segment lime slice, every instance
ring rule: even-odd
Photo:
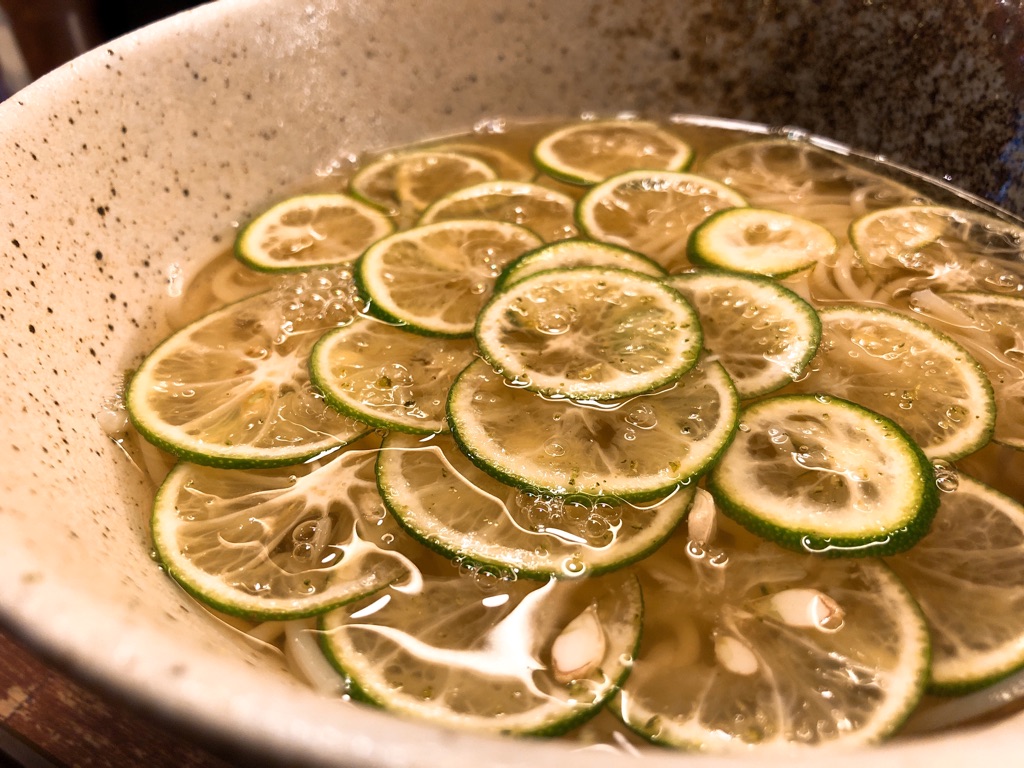
[[[493,733],[551,735],[565,731],[594,715],[626,676],[639,639],[642,616],[641,594],[633,576],[615,574],[589,579],[547,582],[501,581],[486,590],[478,577],[453,579],[450,561],[435,555],[428,566],[426,555],[420,561],[423,578],[418,591],[390,590],[378,599],[345,606],[324,616],[320,624],[326,654],[351,681],[353,695],[395,712],[446,726]]]
[[[691,263],[736,271],[784,278],[820,262],[826,262],[836,253],[836,240],[827,229],[809,220],[773,210],[749,207],[724,210],[712,215],[694,230],[688,242],[687,253]]]
[[[759,401],[742,411],[737,435],[708,476],[708,487],[724,512],[757,534],[795,550],[843,556],[878,556],[906,550],[926,533],[938,503],[934,470],[924,454],[896,423],[853,403],[825,395],[788,395]]]
[[[409,575],[408,562],[385,542],[403,533],[385,513],[375,487],[373,471],[377,443],[372,436],[328,460],[269,470],[218,469],[181,462],[171,471],[157,494],[152,517],[153,546],[168,573],[196,598],[220,611],[255,619],[280,620],[313,615],[375,592]]]
[[[636,568],[645,596],[644,640],[630,676],[611,706],[626,724],[656,743],[702,752],[766,751],[776,755],[797,745],[847,747],[880,741],[897,730],[918,702],[928,673],[929,637],[919,609],[897,578],[876,559],[832,559],[792,553],[765,543],[753,548],[732,543],[729,521],[724,520],[713,546],[677,535]]]
[[[236,303],[205,316],[169,337],[147,356],[132,376],[126,395],[129,414],[136,428],[151,442],[191,462],[217,466],[252,467],[293,464],[346,444],[366,433],[368,427],[332,410],[309,381],[308,358],[312,346],[326,330],[351,322],[356,315],[354,290],[347,272],[322,272],[288,278],[281,287]]]
[[[539,246],[542,242],[532,232],[515,224],[483,220],[455,220],[435,223],[396,233],[379,241],[368,249],[357,263],[356,278],[360,290],[370,301],[370,312],[381,319],[404,325],[408,330],[430,336],[467,337],[472,335],[478,313],[486,301],[497,278],[508,263],[522,254]]]
[[[941,323],[941,328],[964,346],[982,365],[994,390],[996,402],[996,417],[993,439],[1016,448],[1024,448],[1024,374],[1020,366],[1021,340],[1024,336],[1024,297],[978,292],[953,292],[938,294],[922,290],[911,295],[911,308],[928,317],[929,323]]]
[[[854,165],[851,159],[804,141],[779,138],[742,143],[716,151],[695,165],[696,172],[721,181],[741,194],[754,206],[781,211],[813,221],[827,228],[841,243],[846,241],[848,225],[851,220],[876,210],[922,202],[923,198],[916,190]]]
[[[741,399],[764,395],[792,382],[800,376],[817,349],[821,333],[821,325],[813,308],[792,291],[769,279],[714,271],[700,271],[672,276],[668,281],[697,311],[703,333],[703,349],[720,361],[729,374]]]
[[[920,321],[887,309],[852,306],[836,306],[819,310],[823,336],[816,356],[807,367],[807,374],[796,385],[801,392],[825,392],[847,399],[888,417],[900,424],[931,458],[953,460],[980,448],[992,435],[996,411],[993,389],[979,363],[958,343]]]
[[[1009,294],[1024,292],[1024,272],[1020,265],[1024,252],[1024,226],[975,212],[940,206],[907,206],[878,211],[860,218],[850,224],[850,238],[863,265],[874,280],[882,286],[891,284],[903,291],[930,288],[937,291],[964,290],[968,291],[985,290]]]
[[[534,183],[503,180],[485,182],[459,189],[438,200],[424,211],[419,223],[423,224],[456,219],[485,219],[508,222],[525,226],[548,243],[576,236],[577,232],[573,213],[576,201],[566,194]]]
[[[327,332],[313,348],[310,359],[311,378],[331,406],[354,419],[379,428],[422,434],[444,431],[447,427],[445,412],[447,393],[456,375],[476,357],[476,347],[471,340],[427,338],[373,319],[361,319],[348,326]]]
[[[941,495],[941,504],[929,533],[913,549],[888,559],[889,564],[917,600],[930,626],[933,653],[930,688],[936,693],[956,694],[986,686],[1024,667],[1024,613],[1016,610],[1024,605],[1024,505],[967,476],[954,474],[946,477],[947,488],[956,488]]]
[[[704,471],[728,443],[735,426],[738,404],[734,388],[723,368],[717,363],[698,364],[693,370],[662,391],[605,403],[576,403],[562,399],[553,399],[511,386],[485,362],[479,359],[460,374],[450,392],[448,410],[452,433],[461,448],[478,467],[505,483],[542,494],[561,496],[607,496],[633,500],[650,499],[665,495]]]
[[[689,144],[651,122],[628,120],[603,120],[590,122],[575,123],[554,131],[540,140],[534,148],[533,155],[535,164],[548,175],[568,183],[593,184],[623,172],[637,170],[681,171],[688,165],[693,154]]]
[[[429,147],[432,151],[450,152],[475,158],[483,162],[495,171],[499,179],[515,181],[531,181],[537,174],[536,169],[530,164],[522,162],[509,152],[499,148],[480,143],[472,143],[468,141],[446,141]]]
[[[624,566],[652,552],[674,529],[690,507],[695,487],[684,488],[666,498],[643,504],[613,503],[609,501],[575,500],[532,494],[505,485],[475,467],[458,449],[450,436],[441,434],[428,442],[410,435],[392,434],[385,438],[377,465],[378,487],[389,510],[414,538],[450,557],[505,569],[527,578],[573,577],[593,575]]]
[[[308,194],[289,198],[275,205],[257,217],[240,231],[235,241],[235,253],[238,259],[254,270],[277,272],[302,271],[318,267],[350,265],[370,244],[395,230],[390,218],[376,209],[344,194]]]
[[[650,257],[670,272],[678,271],[687,266],[686,245],[691,232],[710,215],[720,210],[748,205],[740,195],[719,182],[686,173],[647,171],[632,171],[611,178],[591,188],[577,204],[576,214],[581,229],[589,238],[624,246]]]
[[[666,273],[657,263],[639,253],[614,245],[586,240],[571,239],[548,244],[525,254],[509,264],[496,283],[494,290],[498,292],[526,277],[548,269],[584,266],[622,268],[654,277],[664,277]]]
[[[700,325],[695,311],[677,292],[658,279],[626,270],[591,267],[546,270],[519,281],[493,296],[479,314],[475,335],[482,355],[501,374],[519,386],[547,395],[579,399],[609,400],[647,392],[675,380],[695,364],[701,348]]]
[[[495,178],[497,174],[491,167],[478,158],[456,152],[427,149],[385,154],[375,159],[356,173],[350,183],[351,191],[359,198],[388,211],[408,215],[418,215],[433,202],[458,189]]]

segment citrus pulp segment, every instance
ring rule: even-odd
[[[699,363],[687,374],[662,390],[606,403],[582,403],[546,397],[511,385],[483,360],[477,360],[461,373],[449,394],[449,424],[457,444],[478,467],[505,483],[544,495],[610,497],[628,500],[654,499],[694,480],[719,454],[732,436],[738,410],[737,395],[724,369],[716,362]]]
[[[694,156],[691,147],[679,137],[650,122],[634,120],[601,120],[573,124],[556,130],[543,137],[534,147],[533,158],[536,165],[550,176],[569,183],[594,184],[614,175],[633,170],[682,171]]]
[[[198,600],[227,613],[262,620],[281,620],[313,615],[375,592],[409,575],[408,561],[386,543],[388,533],[402,535],[401,529],[386,514],[374,484],[375,443],[371,438],[326,460],[270,470],[219,469],[181,462],[171,471],[158,492],[151,519],[154,547],[167,572]]]
[[[301,271],[328,266],[342,266],[350,264],[372,243],[395,230],[389,217],[372,207],[344,194],[307,194],[290,198],[273,206],[255,218],[238,233],[234,247],[237,258],[253,269],[272,272]]]
[[[962,290],[970,291],[983,290],[1007,294],[1024,291],[1024,272],[1020,265],[1024,252],[1024,226],[980,213],[943,206],[930,205],[896,207],[871,213],[856,220],[850,225],[850,239],[866,271],[880,285],[894,284],[902,289],[918,290],[928,288],[939,291]]]
[[[451,562],[435,555],[431,567],[425,554],[419,561],[424,577],[417,593],[390,589],[383,597],[345,606],[323,616],[320,623],[323,648],[334,664],[352,681],[352,695],[393,711],[445,726],[492,733],[550,735],[561,733],[594,715],[625,678],[639,639],[643,607],[638,585],[632,576],[615,574],[569,582],[500,581],[495,589],[484,590],[474,578],[451,579]]]
[[[693,231],[688,242],[687,255],[691,263],[734,271],[778,277],[784,277],[830,259],[836,252],[837,244],[833,235],[825,228],[807,219],[768,209],[747,207],[721,211],[709,217]]]
[[[798,551],[844,556],[879,556],[905,550],[926,534],[938,503],[934,469],[919,448],[894,422],[853,403],[825,395],[787,395],[757,401],[742,411],[736,436],[708,475],[707,485],[722,511],[759,535]]]
[[[678,271],[689,265],[686,255],[687,240],[694,228],[716,211],[748,205],[743,197],[720,182],[686,173],[649,171],[631,171],[610,178],[591,188],[578,203],[576,213],[581,231],[592,239],[624,246],[648,256],[670,272]]]
[[[308,358],[312,346],[326,330],[352,322],[356,315],[354,291],[348,273],[325,271],[287,279],[279,288],[243,300],[205,316],[173,334],[147,356],[133,374],[126,392],[127,409],[134,425],[147,440],[191,462],[219,466],[276,466],[296,463],[346,444],[363,435],[369,427],[331,409],[309,381]]]
[[[823,392],[851,400],[900,424],[932,459],[955,460],[979,448],[989,440],[994,428],[996,409],[992,386],[979,364],[960,344],[917,319],[887,309],[845,305],[819,309],[818,314],[822,324],[822,338],[817,354],[796,386],[800,392]]]
[[[770,751],[800,745],[847,747],[880,741],[897,730],[919,700],[928,674],[929,638],[925,622],[911,596],[889,569],[876,559],[832,559],[792,553],[768,544],[737,545],[720,535],[711,546],[677,535],[635,568],[645,594],[645,634],[630,676],[610,706],[632,729],[657,743],[707,753]]]
[[[369,311],[383,320],[401,324],[411,331],[433,336],[468,337],[472,335],[478,313],[486,301],[495,282],[506,265],[520,255],[541,245],[540,239],[526,228],[514,224],[484,220],[453,220],[424,225],[393,234],[377,242],[366,251],[356,264],[356,280],[361,292],[370,302]]]
[[[696,488],[692,485],[669,496],[646,504],[616,503],[612,500],[572,500],[535,494],[507,486],[476,467],[458,449],[450,435],[439,435],[429,441],[396,433],[385,437],[377,463],[378,487],[388,509],[413,537],[449,557],[508,570],[524,578],[580,578],[620,568],[650,553],[671,533],[690,507]]]
[[[476,357],[476,347],[471,340],[430,338],[372,319],[360,319],[347,326],[330,331],[313,347],[310,358],[311,379],[333,408],[355,419],[378,428],[425,434],[447,430],[445,411],[448,390],[455,376]]]
[[[1024,667],[1024,505],[961,473],[955,477],[956,488],[942,494],[939,508],[929,533],[912,549],[886,560],[919,604],[927,620],[932,638],[931,690],[937,693],[957,694],[985,686]]]
[[[654,277],[663,277],[666,273],[662,267],[646,256],[612,244],[579,239],[570,239],[548,244],[524,254],[507,266],[493,288],[497,292],[528,276],[547,269],[585,266],[622,268]]]
[[[458,189],[438,200],[423,212],[419,223],[424,224],[455,219],[485,219],[508,222],[525,226],[547,242],[553,242],[576,236],[577,231],[573,213],[577,201],[564,193],[535,183],[522,181],[493,180]]]
[[[697,311],[702,331],[704,349],[724,366],[742,399],[766,394],[792,382],[800,376],[817,349],[821,333],[821,324],[814,309],[794,292],[769,279],[708,270],[673,275],[668,281]]]
[[[481,354],[501,374],[518,385],[543,394],[581,400],[608,400],[647,392],[677,379],[695,364],[701,348],[701,329],[695,310],[676,291],[658,279],[626,270],[594,267],[546,270],[523,279],[495,294],[478,315],[475,332]]]
[[[406,221],[417,216],[433,202],[458,189],[484,181],[496,178],[496,172],[482,160],[455,152],[424,149],[404,152],[389,153],[375,159],[357,172],[351,179],[350,188],[355,196],[399,216]]]

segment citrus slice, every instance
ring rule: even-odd
[[[837,246],[835,239],[828,230],[812,221],[774,210],[748,207],[724,210],[712,215],[693,231],[688,242],[687,255],[691,263],[736,271],[784,278],[820,262],[826,262],[835,254]]]
[[[434,151],[450,152],[475,158],[483,162],[495,171],[499,179],[515,181],[529,181],[537,175],[536,169],[529,163],[522,162],[510,152],[500,148],[480,143],[472,143],[468,141],[452,141],[446,140],[429,148]]]
[[[822,324],[822,339],[817,354],[796,386],[801,392],[825,392],[853,401],[894,420],[906,430],[930,458],[954,460],[979,448],[992,437],[996,410],[992,386],[978,362],[957,342],[918,320],[890,310],[855,306],[834,306],[817,311]]]
[[[642,616],[641,594],[633,576],[615,574],[589,579],[541,583],[504,580],[486,592],[475,577],[453,579],[450,561],[435,555],[430,565],[421,557],[422,585],[417,591],[389,590],[382,597],[346,606],[325,615],[320,622],[323,648],[334,664],[351,680],[353,696],[393,711],[445,726],[493,733],[551,735],[561,733],[594,715],[626,676],[639,639]]]
[[[374,484],[373,468],[378,442],[371,437],[329,459],[269,470],[219,469],[181,462],[172,470],[157,493],[151,521],[155,551],[169,574],[197,599],[221,611],[254,619],[280,620],[313,615],[380,590],[392,582],[409,578],[408,562],[386,542],[403,533],[384,511]]]
[[[525,226],[547,243],[576,236],[577,232],[573,213],[577,201],[564,193],[534,183],[522,181],[495,180],[483,182],[456,190],[438,200],[424,211],[419,223],[423,224],[455,219],[485,219],[508,222]]]
[[[821,333],[821,324],[813,308],[792,291],[767,278],[703,270],[672,276],[668,281],[697,311],[703,334],[703,348],[721,362],[730,376],[741,399],[764,395],[792,382],[800,376],[817,349]]]
[[[920,699],[928,673],[929,636],[920,610],[896,576],[876,559],[831,559],[789,552],[763,542],[758,546],[732,543],[730,522],[724,519],[712,546],[679,534],[635,568],[645,594],[644,640],[630,676],[610,706],[628,726],[656,743],[707,753],[778,751],[799,745],[842,748],[877,742],[896,732]]]
[[[523,255],[508,265],[495,285],[494,290],[498,292],[526,277],[548,269],[584,266],[621,268],[655,277],[664,277],[666,273],[656,262],[641,254],[611,244],[578,239],[570,239],[544,245]]]
[[[827,228],[841,243],[845,241],[850,220],[880,209],[923,202],[923,197],[914,189],[855,165],[852,159],[802,140],[774,138],[736,144],[714,152],[696,164],[695,171],[721,181],[738,192],[754,206],[781,211],[811,220]]]
[[[440,435],[428,441],[413,436],[394,433],[385,438],[377,464],[378,487],[389,510],[412,536],[448,557],[510,570],[522,577],[536,578],[589,576],[622,567],[650,553],[672,532],[691,506],[695,485],[647,504],[616,503],[612,500],[573,500],[533,494],[504,485],[473,465],[458,449],[450,435]]]
[[[650,122],[631,120],[602,120],[598,121],[575,123],[554,131],[540,140],[533,150],[534,163],[545,173],[562,181],[579,184],[593,184],[620,173],[635,170],[682,171],[694,156],[691,147],[679,137]]]
[[[289,198],[269,208],[240,230],[234,245],[236,257],[252,269],[275,272],[301,271],[328,266],[342,266],[350,264],[371,244],[394,230],[394,225],[389,217],[374,208],[344,194],[307,194]]]
[[[701,348],[701,328],[695,311],[677,292],[658,279],[626,270],[592,267],[547,270],[522,279],[493,296],[477,316],[476,339],[482,355],[501,375],[534,392],[577,399],[609,400],[646,392],[675,380],[695,364]]]
[[[939,294],[929,291],[919,291],[911,295],[911,308],[928,317],[929,323],[941,323],[940,327],[964,346],[982,365],[994,390],[997,407],[993,439],[1016,448],[1024,448],[1024,373],[1020,367],[1021,341],[1024,336],[1024,298],[1016,295],[1006,295],[983,292],[951,292]]]
[[[940,506],[929,533],[912,549],[887,560],[919,604],[929,624],[933,650],[930,688],[937,693],[958,694],[993,683],[1024,667],[1024,613],[1016,609],[1024,606],[1024,505],[963,474],[947,476],[947,488],[956,488],[942,494]]]
[[[609,496],[633,501],[661,497],[703,472],[727,444],[734,429],[738,408],[736,393],[724,369],[718,363],[702,363],[661,391],[605,403],[577,403],[563,399],[551,399],[520,388],[513,388],[482,359],[463,370],[450,391],[448,408],[450,428],[459,446],[478,467],[507,484],[542,494],[561,496]]]
[[[424,434],[447,430],[445,411],[447,394],[456,375],[474,359],[477,349],[471,340],[427,338],[373,319],[361,319],[325,334],[313,348],[310,359],[311,380],[321,390],[328,404],[350,417],[379,428]]]
[[[986,290],[1009,294],[1024,292],[1024,272],[1020,265],[1024,252],[1024,226],[980,213],[942,206],[904,206],[878,211],[859,218],[850,225],[850,238],[866,271],[880,285],[895,284],[903,290],[932,289],[938,291],[961,290]]]
[[[719,182],[691,174],[662,171],[631,171],[612,177],[590,189],[577,204],[576,214],[581,229],[589,238],[624,246],[650,257],[671,273],[687,267],[686,244],[691,232],[709,216],[719,210],[747,205],[746,200],[736,192]]]
[[[906,550],[926,533],[938,503],[934,469],[913,440],[893,421],[848,401],[825,395],[788,395],[758,401],[741,412],[738,434],[708,475],[708,487],[722,511],[756,533],[793,550],[843,556],[879,556]]]
[[[417,215],[433,202],[458,189],[497,177],[496,172],[483,161],[475,157],[455,152],[427,149],[385,154],[375,159],[357,172],[350,182],[351,191],[359,198],[388,211],[410,215]]]
[[[308,379],[308,356],[313,345],[326,330],[351,322],[356,316],[356,298],[348,273],[324,271],[288,278],[279,289],[259,294],[204,316],[166,339],[145,358],[131,378],[125,395],[131,422],[149,441],[191,462],[219,466],[276,466],[296,463],[349,443],[364,434],[369,427],[331,409]]]
[[[356,281],[361,291],[370,301],[369,311],[379,318],[405,326],[408,330],[430,336],[467,337],[472,335],[477,315],[486,301],[497,278],[510,261],[542,244],[540,239],[526,228],[510,223],[482,220],[455,220],[435,223],[396,233],[377,242],[366,251],[356,265]]]

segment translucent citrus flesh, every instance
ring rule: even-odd
[[[378,482],[385,502],[406,529],[429,546],[453,557],[512,570],[522,576],[533,578],[588,576],[623,566],[649,553],[675,528],[689,508],[695,488],[691,486],[662,499],[640,504],[570,500],[531,493],[505,485],[477,468],[459,450],[450,436],[440,435],[429,441],[407,435],[391,434],[385,439],[378,463]]]
[[[374,311],[391,320],[406,324],[410,330],[430,335],[471,336],[480,310],[487,299],[494,284],[506,264],[527,251],[537,247],[542,243],[532,232],[516,225],[484,220],[461,220],[431,224],[398,233],[378,242],[365,253],[357,266],[357,278]]]
[[[690,174],[647,171],[635,171],[615,176],[593,187],[581,200],[577,208],[577,215],[583,232],[594,239],[624,246],[648,256],[670,272],[678,272],[690,264],[686,256],[687,240],[695,227],[716,211],[748,204],[741,196],[719,182]]]
[[[656,263],[641,254],[610,244],[578,239],[570,239],[547,245],[525,254],[507,266],[495,287],[496,291],[501,290],[526,277],[548,269],[588,266],[626,269],[654,277],[665,277],[665,271]]]
[[[624,270],[579,267],[541,272],[524,279],[500,292],[482,309],[477,321],[476,336],[482,355],[507,378],[537,392],[574,398],[607,400],[648,391],[678,378],[696,362],[702,340],[697,315],[678,293],[657,279]]]
[[[762,279],[710,271],[695,271],[674,276],[667,281],[693,305],[699,315],[704,349],[719,360],[728,372],[741,399],[766,394],[794,381],[800,375],[816,351],[820,337],[820,324],[814,311],[804,300],[778,283]]]
[[[301,271],[316,267],[349,265],[372,243],[394,230],[391,220],[379,211],[345,195],[336,194],[301,195],[280,203],[259,216],[240,233],[236,246],[236,252],[239,258],[255,269],[273,271]]]
[[[631,499],[654,498],[696,478],[723,449],[735,426],[738,403],[731,383],[721,366],[715,363],[698,364],[692,371],[660,391],[599,405],[589,405],[548,398],[522,389],[512,388],[484,362],[479,360],[467,368],[456,381],[449,398],[449,423],[462,450],[482,469],[509,484],[554,495],[610,496]],[[530,430],[516,429],[515,424],[531,424]]]
[[[446,430],[445,408],[448,391],[455,377],[476,355],[476,346],[469,340],[428,338],[373,319],[359,319],[348,326],[329,332],[314,346],[310,361],[312,379],[332,406],[354,418],[377,427],[415,433],[432,433]]]

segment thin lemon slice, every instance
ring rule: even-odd
[[[382,319],[401,324],[411,331],[425,335],[449,337],[468,337],[472,335],[478,313],[486,301],[495,282],[506,265],[520,255],[541,245],[541,240],[528,229],[511,223],[483,220],[454,220],[434,223],[399,232],[379,241],[368,249],[356,265],[356,280],[361,291],[370,301],[370,312]]]
[[[448,391],[457,374],[476,357],[476,346],[469,340],[427,338],[373,319],[360,319],[348,326],[327,332],[313,348],[310,359],[311,378],[331,406],[353,418],[376,427],[423,434],[447,430],[445,411]]]
[[[155,550],[168,573],[196,598],[224,612],[256,619],[279,620],[309,616],[378,591],[394,581],[408,579],[409,569],[406,559],[386,543],[402,532],[385,512],[374,484],[373,466],[379,441],[369,438],[327,460],[271,470],[218,469],[181,462],[171,471],[157,494],[151,522]]]
[[[827,229],[809,220],[778,211],[749,207],[725,210],[712,215],[694,230],[688,242],[687,254],[692,263],[735,271],[778,277],[784,277],[808,268],[820,262],[826,262],[836,253],[837,245],[836,240]]]
[[[691,147],[679,137],[650,122],[631,120],[602,120],[573,124],[554,131],[540,140],[532,151],[535,164],[548,175],[568,183],[593,184],[620,173],[635,170],[682,171],[694,156]]]
[[[445,726],[492,733],[550,735],[561,733],[594,715],[625,678],[639,639],[643,603],[634,577],[616,574],[587,579],[548,582],[502,581],[485,591],[476,578],[452,578],[453,570],[447,558],[426,555],[419,559],[422,580],[417,591],[390,589],[381,596],[327,613],[320,622],[324,650],[335,665],[352,681],[352,695],[395,712]]]
[[[715,271],[699,271],[672,276],[667,283],[680,292],[697,311],[702,329],[704,349],[720,361],[729,374],[741,399],[764,395],[792,382],[799,377],[817,350],[821,334],[821,324],[814,309],[794,292],[769,279]]]
[[[795,385],[801,392],[825,392],[847,399],[888,417],[900,424],[931,458],[953,460],[980,448],[992,437],[996,412],[993,388],[980,365],[959,343],[916,319],[889,310],[854,306],[835,306],[817,311],[822,324],[822,342],[804,377]]]
[[[653,499],[666,494],[703,472],[728,443],[735,427],[739,404],[732,383],[719,363],[702,363],[663,390],[607,403],[576,403],[563,399],[551,399],[510,385],[484,361],[478,360],[461,373],[450,391],[448,409],[451,431],[463,452],[479,467],[504,483],[543,494],[562,496],[607,496],[630,500]]]
[[[529,578],[569,577],[576,578],[620,568],[650,553],[671,533],[691,506],[695,485],[647,504],[616,503],[612,500],[573,500],[533,494],[504,485],[476,467],[460,452],[451,437],[443,434],[429,440],[394,433],[385,438],[377,464],[378,485],[387,507],[406,530],[426,545],[453,558],[499,567]]]
[[[273,206],[258,216],[240,231],[235,241],[235,253],[238,259],[253,269],[274,272],[301,271],[319,267],[349,265],[371,244],[394,230],[394,225],[389,217],[374,208],[344,194],[308,194],[289,198]]]
[[[423,224],[454,219],[472,219],[477,218],[508,222],[525,226],[548,243],[576,236],[577,232],[573,213],[576,202],[573,198],[559,191],[534,183],[522,181],[495,180],[481,183],[459,189],[438,200],[424,211],[419,223]]]
[[[149,441],[191,462],[219,466],[276,466],[296,463],[351,442],[365,433],[369,427],[331,409],[308,379],[308,357],[312,346],[325,331],[351,322],[356,316],[356,300],[350,277],[346,272],[322,272],[288,278],[279,289],[256,295],[205,316],[170,336],[148,355],[133,374],[126,393],[128,411],[134,425]]]
[[[626,270],[592,267],[547,270],[525,278],[497,293],[481,310],[476,325],[476,337],[481,353],[498,372],[518,385],[543,394],[580,399],[608,400],[646,392],[675,380],[695,364],[701,348],[701,332],[697,314],[681,295],[658,279]]]
[[[960,693],[986,686],[1024,667],[1024,585],[1024,505],[965,475],[946,477],[946,482],[955,484],[955,489],[941,495],[941,504],[929,533],[912,549],[886,560],[920,605],[929,623],[933,650],[930,688],[936,693]]]
[[[848,227],[851,220],[880,209],[923,202],[923,197],[916,190],[855,165],[852,159],[802,140],[775,138],[742,143],[721,149],[695,163],[695,172],[720,180],[746,198],[754,206],[781,211],[811,220],[827,228],[841,243],[846,241]]]
[[[865,270],[880,286],[895,284],[898,288],[916,290],[928,288],[939,291],[960,290],[986,290],[1010,294],[1024,291],[1024,272],[1020,265],[1024,252],[1024,226],[976,212],[941,206],[906,206],[877,211],[857,219],[850,226],[850,239]]]
[[[1024,298],[1016,295],[1006,295],[983,292],[952,292],[937,294],[931,291],[920,291],[911,295],[911,307],[928,318],[929,323],[940,323],[943,330],[962,344],[981,363],[993,387],[997,406],[993,439],[1016,448],[1024,448],[1024,373],[1021,369],[1020,358],[1024,342]]]
[[[645,636],[628,680],[610,706],[628,725],[654,742],[706,753],[778,754],[797,745],[842,748],[878,742],[895,733],[919,701],[928,673],[929,635],[919,608],[898,579],[876,559],[829,559],[789,552],[766,543],[754,547],[737,542],[726,519],[712,545],[677,535],[636,567],[645,594]]]
[[[579,239],[571,239],[545,245],[523,255],[507,266],[493,288],[497,292],[526,277],[548,269],[585,266],[622,268],[654,277],[664,277],[666,273],[662,267],[646,256],[612,244]]]
[[[427,149],[403,152],[389,153],[375,159],[356,173],[350,183],[351,190],[357,197],[395,214],[418,215],[433,202],[458,189],[495,178],[498,174],[487,164],[479,158],[456,152]]]
[[[708,487],[723,511],[754,532],[794,550],[853,556],[877,556],[902,551],[915,544],[927,531],[938,503],[934,469],[916,444],[894,422],[853,403],[829,396],[792,395],[760,400],[743,411],[736,436],[708,476]]]
[[[662,171],[631,171],[613,177],[591,188],[578,203],[576,213],[581,230],[590,238],[624,246],[650,257],[670,272],[680,271],[689,264],[686,255],[686,245],[692,231],[709,216],[719,210],[747,205],[746,200],[736,192],[719,182],[691,174]]]

